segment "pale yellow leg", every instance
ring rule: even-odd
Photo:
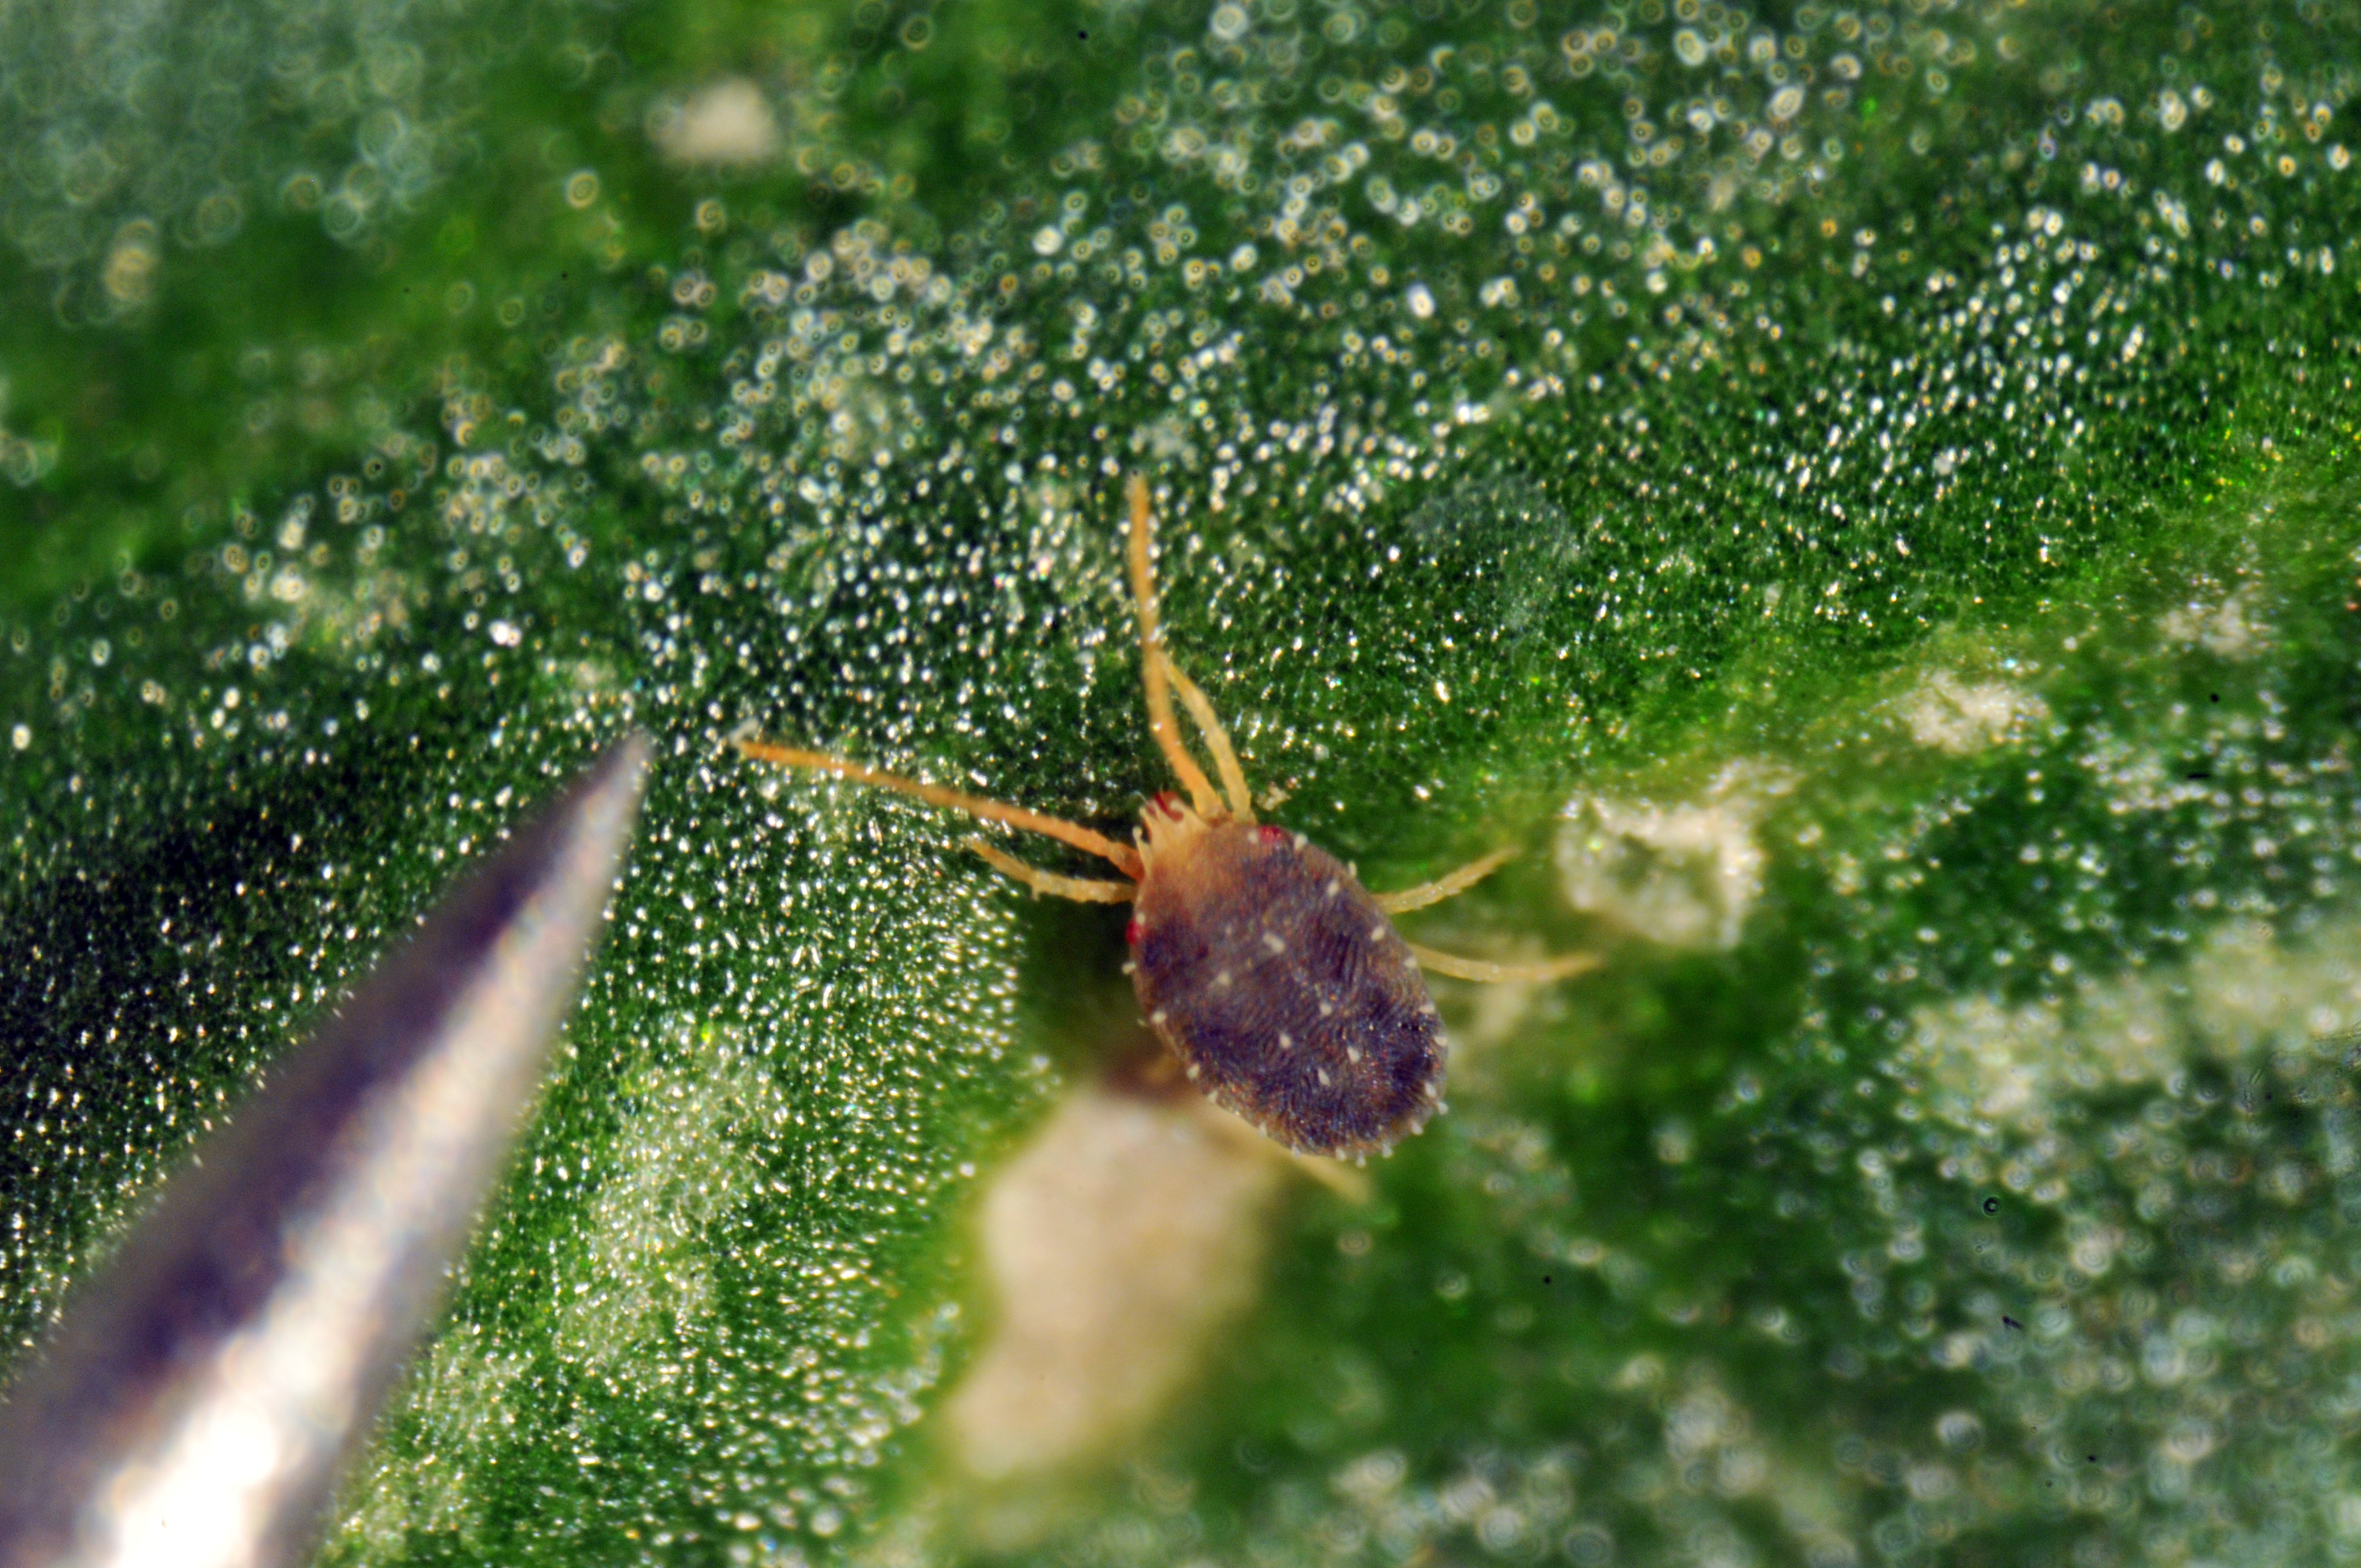
[[[1191,1094],[1188,1102],[1202,1124],[1231,1144],[1264,1156],[1277,1157],[1292,1165],[1304,1175],[1347,1201],[1356,1204],[1367,1203],[1373,1194],[1370,1180],[1365,1173],[1329,1157],[1286,1149],[1244,1120],[1201,1097]]]
[[[1505,964],[1469,959],[1445,953],[1413,943],[1406,944],[1414,959],[1428,971],[1464,980],[1484,982],[1545,982],[1563,979],[1600,967],[1604,960],[1595,954],[1575,954],[1531,964]]]
[[[1334,1158],[1283,1149],[1282,1154],[1305,1176],[1345,1201],[1357,1205],[1367,1203],[1373,1195],[1369,1178],[1360,1170],[1349,1168]],[[1255,1135],[1270,1147],[1278,1147],[1257,1132]]]
[[[1477,883],[1516,855],[1517,850],[1511,846],[1496,851],[1431,882],[1411,888],[1371,895],[1379,907],[1391,915],[1419,909],[1453,897]]]
[[[1250,826],[1256,822],[1249,789],[1235,752],[1209,699],[1167,654],[1160,654],[1168,676],[1213,756],[1235,819]]]
[[[966,847],[1003,873],[1030,887],[1035,893],[1084,902],[1115,903],[1130,902],[1137,892],[1134,884],[1070,877],[1046,872],[1029,865],[974,837],[963,841]]]
[[[1221,816],[1220,800],[1208,778],[1183,744],[1172,707],[1166,663],[1163,660],[1151,559],[1153,522],[1148,486],[1143,477],[1133,474],[1126,488],[1130,510],[1129,568],[1142,649],[1144,691],[1152,734],[1200,816],[1213,820]]]
[[[864,784],[904,794],[942,807],[1056,839],[1104,859],[1135,880],[1144,874],[1144,865],[1137,850],[1080,826],[1023,808],[887,773],[835,756],[742,738],[730,742],[747,758],[787,768],[825,773]]]

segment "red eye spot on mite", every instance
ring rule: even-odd
[[[1352,1157],[1386,1152],[1440,1109],[1446,1042],[1420,967],[1469,980],[1547,981],[1593,967],[1597,959],[1578,955],[1531,966],[1488,964],[1411,946],[1394,930],[1389,916],[1457,894],[1497,868],[1510,853],[1503,850],[1420,887],[1376,896],[1347,868],[1295,833],[1257,822],[1246,775],[1209,699],[1172,662],[1159,637],[1151,565],[1152,518],[1146,482],[1135,476],[1128,485],[1130,577],[1139,622],[1149,729],[1188,796],[1160,792],[1143,808],[1141,828],[1127,846],[1078,824],[818,753],[746,738],[732,742],[746,757],[889,789],[983,819],[1051,837],[1107,861],[1129,881],[1118,883],[1048,873],[973,838],[967,845],[997,870],[1038,892],[1088,902],[1136,902],[1139,913],[1126,926],[1135,987],[1148,1024],[1204,1093],[1278,1141],[1304,1153]],[[1176,693],[1196,726],[1222,782],[1219,791],[1183,743],[1172,702]]]

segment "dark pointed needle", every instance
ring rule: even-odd
[[[423,922],[165,1184],[159,1200],[77,1295],[0,1407],[0,1568],[273,1568],[301,1560],[312,1545],[342,1456],[360,1436],[437,1302],[442,1283],[504,1160],[601,919],[628,839],[651,747],[637,734],[619,744],[455,886]]]

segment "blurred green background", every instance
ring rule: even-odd
[[[18,1354],[170,1164],[497,828],[631,724],[662,748],[632,869],[555,1079],[432,1343],[338,1507],[331,1563],[2323,1563],[2361,1554],[2361,1134],[2351,1058],[2361,1025],[2361,517],[2354,447],[2361,16],[2352,5],[1552,5],[1536,0],[1221,0],[1212,5],[96,4],[0,12],[0,1338]],[[1554,987],[1435,987],[1458,1042],[1449,1115],[1367,1170],[1304,1168],[1156,1086],[1122,972],[1121,914],[1036,903],[982,868],[939,813],[736,762],[723,741],[744,724],[1120,830],[1162,778],[1142,721],[1117,536],[1123,476],[1158,487],[1171,643],[1227,718],[1271,814],[1397,887],[1505,843],[1520,861],[1409,934],[1484,956],[1593,947],[1605,967]]]

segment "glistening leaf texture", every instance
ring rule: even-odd
[[[2322,1561],[2361,1541],[2355,1072],[2361,543],[2355,439],[2355,6],[1360,4],[324,7],[274,0],[225,23],[104,5],[0,20],[0,1333],[18,1356],[173,1162],[490,836],[629,724],[660,740],[640,842],[555,1078],[419,1366],[346,1490],[328,1563],[2036,1563]],[[1047,1360],[1052,1384],[1148,1389],[1027,1449],[961,1395],[1053,1270],[995,1276],[995,1201],[1041,1165],[1076,1192],[1094,1127],[1180,1112],[1137,1060],[1116,913],[1036,905],[956,847],[965,827],[909,803],[750,767],[724,748],[742,725],[1120,831],[1162,776],[1141,717],[1118,513],[1129,473],[1157,488],[1170,645],[1228,721],[1268,813],[1393,888],[1511,843],[1518,863],[1407,930],[1470,953],[1598,948],[1598,972],[1543,989],[1438,988],[1456,1042],[1449,1110],[1389,1160],[1323,1185],[1229,1144],[1169,1222],[1219,1263],[1105,1354]],[[1052,1259],[1085,1298],[1155,1272],[1120,1182]]]

